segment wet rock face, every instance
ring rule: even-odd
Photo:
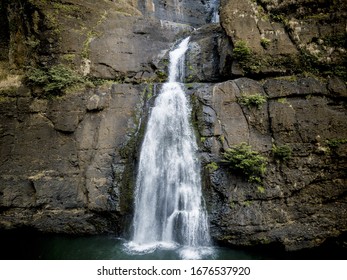
[[[110,19],[96,29],[103,36],[96,36],[91,39],[89,51],[90,70],[88,74],[98,78],[115,79],[121,81],[141,83],[139,82],[150,82],[159,79],[155,73],[159,68],[159,63],[176,39],[178,34],[184,32],[188,32],[192,30],[191,26],[166,21],[159,22],[156,20],[141,18],[118,17]]]
[[[232,53],[231,45],[224,31],[219,24],[210,24],[202,27],[195,31],[191,32],[190,42],[186,57],[186,83],[195,82],[215,82],[230,79],[232,75],[231,69]]]
[[[208,8],[207,1],[201,0],[192,1],[186,0],[180,0],[182,1],[174,0],[139,0],[138,3],[139,10],[143,13],[143,15],[161,20],[169,21],[187,24],[194,26],[200,26],[209,22],[208,13],[209,13]]]
[[[198,113],[196,117],[201,138],[202,154],[204,164],[206,198],[210,216],[212,236],[223,244],[246,245],[282,243],[288,251],[321,245],[328,237],[336,237],[347,230],[346,220],[347,186],[345,177],[347,144],[345,98],[336,97],[335,92],[327,90],[327,84],[311,78],[293,80],[269,79],[263,85],[253,80],[243,78],[219,84],[201,87],[195,92]],[[242,142],[247,143],[267,158],[268,163],[267,170],[261,183],[249,183],[245,178],[231,170],[222,160],[222,152]],[[268,99],[260,108],[248,108],[240,103],[241,96],[254,94],[256,92]],[[285,145],[291,149],[290,159],[283,161],[276,159],[273,149],[274,145],[278,147]],[[216,168],[209,169],[210,163],[216,163]]]
[[[58,99],[46,100],[32,98],[26,90],[20,95],[9,96],[1,100],[0,142],[1,150],[0,204],[1,212],[0,228],[4,229],[25,225],[47,232],[94,233],[112,230],[118,232],[121,228],[117,222],[124,208],[119,202],[121,196],[124,206],[132,203],[130,192],[124,190],[126,184],[117,175],[121,170],[124,177],[128,162],[126,156],[121,153],[121,148],[126,146],[130,138],[135,136],[144,90],[141,86],[113,85],[111,89],[104,88],[93,91],[76,93]],[[105,215],[114,221],[113,225],[106,222]]]

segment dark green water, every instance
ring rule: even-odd
[[[0,259],[15,260],[41,260],[122,260],[136,260],[143,259],[152,260],[159,259],[164,260],[179,259],[178,252],[171,250],[157,250],[152,253],[144,255],[136,255],[127,253],[124,245],[125,241],[111,236],[100,236],[74,237],[62,235],[40,235],[26,232],[20,233],[0,233]],[[215,247],[214,254],[209,256],[208,259],[237,260],[266,259],[347,259],[347,250],[332,244],[328,245],[323,248],[312,250],[308,250],[292,253],[288,253],[278,248],[272,247],[259,248],[250,250]]]

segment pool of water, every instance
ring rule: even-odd
[[[15,260],[98,260],[165,260],[180,259],[179,250],[165,249],[159,249],[147,254],[135,254],[128,251],[126,245],[127,241],[109,235],[93,236],[75,237],[63,235],[43,235],[23,233],[0,233],[0,259]],[[347,259],[347,249],[330,245],[323,248],[308,250],[292,253],[285,252],[279,248],[271,247],[247,249],[236,249],[214,246],[212,254],[205,255],[204,259],[229,260],[275,259]]]

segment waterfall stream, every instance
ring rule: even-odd
[[[133,223],[134,231],[132,240],[127,246],[132,253],[148,253],[158,249],[177,249],[182,259],[200,259],[206,254],[211,254],[210,239],[207,217],[201,191],[200,164],[197,153],[198,148],[192,127],[189,122],[191,108],[181,83],[184,76],[184,57],[189,44],[189,38],[185,38],[170,54],[169,77],[156,100],[151,112],[141,150],[136,184],[135,199],[135,211]]]
[[[212,15],[211,20],[212,23],[218,23],[220,20],[219,16],[219,12],[220,0],[211,0],[210,2]]]

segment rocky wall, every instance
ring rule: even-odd
[[[201,86],[195,93],[196,119],[200,136],[202,157],[204,163],[206,199],[210,215],[212,236],[221,243],[245,246],[275,243],[282,244],[288,251],[319,246],[328,238],[340,236],[346,231],[346,205],[347,201],[346,166],[347,140],[346,129],[346,86],[341,80],[330,79],[326,84],[312,78],[284,79],[268,79],[263,84],[247,78],[242,78],[214,85]],[[243,142],[249,144],[256,151],[265,156],[267,163],[267,170],[261,182],[251,183],[241,174],[231,169],[223,160],[223,154],[228,148],[236,146]],[[244,106],[241,101],[242,97],[256,94],[264,96],[267,101],[260,108]],[[291,152],[291,157],[283,162],[275,157],[273,147],[287,146]]]
[[[131,145],[130,140],[136,142],[139,135],[138,129],[147,90],[144,86],[112,85],[112,87],[75,93],[67,96],[50,100],[32,98],[27,89],[21,88],[16,95],[8,96],[1,99],[1,119],[0,126],[1,160],[0,199],[1,219],[0,224],[2,229],[28,226],[45,232],[92,233],[111,231],[119,232],[124,228],[119,224],[122,214],[132,211],[126,208],[132,205],[132,197],[128,182],[134,174],[126,174],[129,165],[127,153],[135,153],[135,144]],[[127,181],[122,180],[128,175]]]

